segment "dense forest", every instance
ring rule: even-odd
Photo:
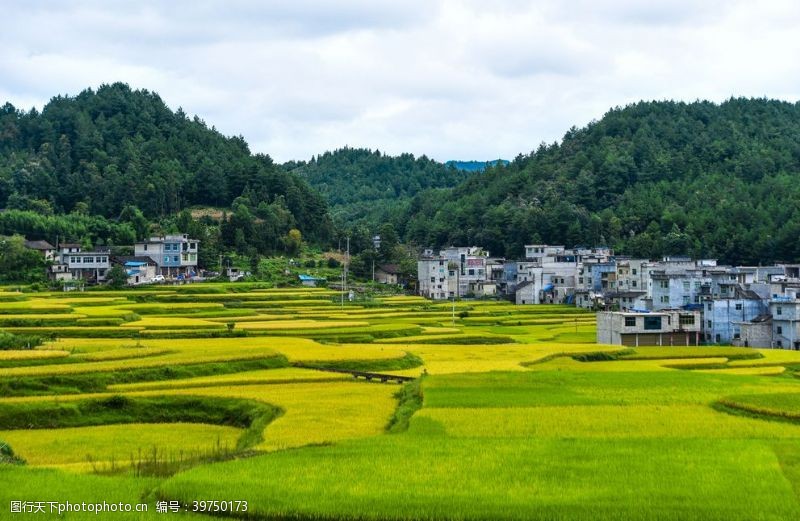
[[[724,103],[642,102],[609,111],[601,120],[568,131],[560,143],[546,144],[511,161],[469,162],[447,165],[409,154],[392,157],[375,150],[346,148],[278,166],[267,155],[251,153],[242,137],[226,137],[200,120],[170,110],[156,94],[114,83],[70,97],[56,96],[41,110],[22,111],[6,103],[0,112],[0,235],[21,234],[31,239],[80,241],[87,245],[126,245],[153,232],[188,231],[203,241],[202,256],[207,263],[230,250],[249,256],[298,251],[302,240],[325,247],[350,237],[351,252],[370,251],[374,232],[418,247],[473,244],[487,247],[494,254],[517,258],[526,243],[609,245],[621,254],[654,258],[670,253],[715,258],[732,264],[800,260],[800,104],[761,99],[732,99]],[[215,207],[221,210],[189,213],[194,207]],[[382,253],[382,260],[392,261],[394,246]]]
[[[0,207],[7,210],[0,217],[0,233],[22,233],[33,239],[67,239],[118,243],[149,233],[147,223],[166,220],[174,225],[174,215],[191,206],[223,207],[232,213],[220,223],[222,245],[243,247],[243,241],[263,254],[281,248],[289,231],[297,228],[308,241],[328,244],[334,233],[324,198],[308,186],[307,182],[277,166],[268,155],[252,154],[242,137],[225,137],[196,117],[191,119],[180,109],[173,113],[156,94],[118,83],[84,91],[74,97],[56,96],[41,110],[22,111],[9,104],[0,107]]]
[[[453,187],[467,178],[469,173],[434,161],[424,156],[416,158],[411,153],[398,156],[389,156],[378,151],[347,147],[318,155],[307,162],[292,162],[282,165],[288,170],[304,178],[327,199],[333,216],[340,225],[347,226],[363,224],[374,230],[378,229],[383,222],[402,214],[411,198],[421,191],[431,188]]]
[[[609,111],[601,120],[567,132],[561,143],[540,146],[535,152],[519,156],[508,165],[499,164],[473,176],[452,190],[429,190],[416,195],[407,212],[393,223],[401,236],[420,245],[479,244],[498,255],[519,256],[525,243],[608,245],[623,254],[653,258],[668,254],[684,253],[698,257],[714,257],[733,264],[800,260],[800,104],[761,99],[732,99],[724,103],[642,102]]]

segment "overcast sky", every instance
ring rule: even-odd
[[[0,99],[21,108],[39,107],[56,94],[76,95],[83,89],[117,81],[158,92],[170,108],[196,114],[225,134],[243,135],[254,151],[267,153],[277,160],[301,159],[345,145],[427,155],[439,160],[509,158],[534,150],[539,143],[559,140],[567,129],[600,118],[608,108],[642,99],[723,100],[731,96],[773,97],[793,101],[800,99],[800,5],[796,1],[628,0],[545,1],[373,0],[200,1],[55,1],[3,1],[0,37]]]

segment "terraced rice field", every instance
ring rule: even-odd
[[[69,514],[66,519],[158,519],[155,501],[245,500],[249,510],[231,515],[250,519],[415,519],[438,520],[525,519],[798,519],[800,508],[800,353],[723,347],[632,349],[594,344],[594,315],[573,308],[470,301],[438,304],[413,296],[360,299],[342,306],[337,292],[312,288],[266,288],[236,283],[68,294],[0,292],[0,328],[11,333],[45,336],[46,342],[32,349],[0,352],[0,518],[6,518],[11,501],[145,501],[149,514]],[[357,379],[345,371],[411,377],[405,385]]]

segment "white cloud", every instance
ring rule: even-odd
[[[608,108],[642,99],[723,100],[731,96],[768,96],[796,101],[800,95],[799,39],[800,7],[790,1],[696,1],[578,0],[574,2],[503,0],[324,1],[306,0],[207,2],[6,2],[0,44],[0,98],[23,108],[42,105],[55,94],[76,94],[84,88],[119,81],[158,92],[173,109],[180,106],[227,134],[243,134],[254,151],[269,153],[279,161],[304,158],[343,145],[373,147],[392,153],[408,151],[441,159],[510,158],[560,138],[568,128],[600,117]]]

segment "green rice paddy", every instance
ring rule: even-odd
[[[197,285],[64,294],[0,292],[0,329],[45,337],[34,349],[0,352],[0,440],[16,455],[0,465],[0,518],[8,518],[10,501],[111,501],[149,504],[149,513],[68,513],[64,519],[136,519],[193,518],[192,513],[156,514],[156,501],[248,501],[248,511],[227,514],[248,519],[315,520],[653,519],[786,520],[800,518],[800,353],[723,347],[620,347],[594,344],[594,316],[574,308],[470,301],[437,304],[413,296],[364,299],[342,306],[337,292],[312,288],[269,288],[241,284]],[[339,371],[354,370],[416,378],[405,385],[360,379]]]

